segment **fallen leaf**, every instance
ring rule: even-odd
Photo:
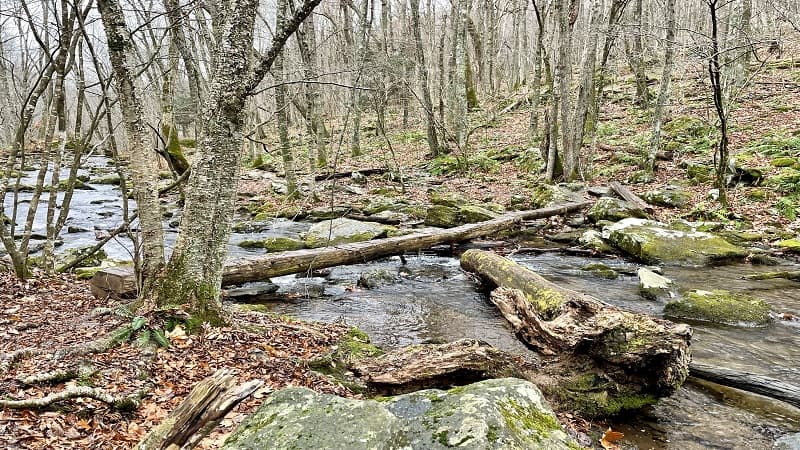
[[[607,450],[620,449],[619,445],[615,443],[624,437],[624,434],[620,432],[615,431],[614,432],[610,426],[604,433],[600,441],[602,447]]]

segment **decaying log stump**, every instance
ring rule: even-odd
[[[441,345],[431,344],[409,346],[372,358],[366,358],[355,360],[349,368],[373,392],[381,395],[406,393],[421,389],[436,388],[447,388],[492,378],[514,377],[525,378],[522,359],[474,339],[463,339]]]
[[[462,254],[461,263],[464,269],[477,274],[495,286],[501,287],[492,293],[492,300],[511,324],[518,337],[543,355],[550,355],[553,359],[542,368],[555,382],[539,386],[553,397],[588,415],[605,415],[640,407],[675,392],[686,379],[689,366],[691,329],[686,325],[626,312],[586,295],[562,288],[510,260],[490,252],[470,250]]]
[[[156,450],[177,448],[190,449],[197,445],[201,439],[213,430],[216,426],[232,408],[244,400],[264,383],[259,380],[253,380],[237,387],[234,378],[230,372],[223,369],[216,372],[211,376],[198,383],[176,409],[165,418],[163,422],[148,433],[136,446],[136,450]]]

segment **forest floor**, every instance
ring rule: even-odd
[[[205,329],[195,335],[171,334],[169,347],[153,351],[129,341],[102,353],[60,358],[61,350],[85,343],[131,320],[111,314],[97,315],[97,309],[118,306],[92,297],[87,284],[67,275],[51,278],[37,277],[21,282],[9,274],[0,273],[0,356],[28,347],[42,350],[0,372],[0,391],[5,399],[41,397],[73,385],[90,385],[115,395],[126,396],[147,388],[149,393],[136,411],[123,413],[95,400],[73,399],[43,410],[0,409],[0,448],[60,449],[65,448],[106,449],[129,448],[168,414],[197,382],[223,367],[233,368],[238,383],[257,378],[265,381],[264,387],[235,409],[203,443],[200,448],[217,448],[226,435],[273,390],[289,385],[306,386],[319,391],[354,396],[348,389],[309,369],[306,361],[326,353],[349,328],[343,324],[301,323],[236,307],[234,317],[237,323],[265,326],[266,332],[247,331],[240,327]],[[430,158],[421,127],[397,128],[390,134],[391,149],[381,136],[364,136],[365,155],[352,158],[341,149],[330,158],[337,162],[334,172],[389,166],[402,174],[404,182],[382,176],[370,177],[363,191],[346,192],[329,187],[332,183],[347,184],[346,180],[320,182],[315,188],[323,195],[308,195],[297,201],[273,194],[267,178],[259,176],[260,171],[249,169],[239,191],[261,198],[273,211],[339,204],[356,204],[383,188],[402,189],[404,198],[426,204],[431,187],[459,193],[472,199],[509,205],[512,196],[529,196],[540,182],[542,162],[537,146],[530,144],[528,133],[529,114],[524,107],[497,118],[487,111],[498,110],[516,99],[510,98],[472,114],[473,125],[487,124],[473,132],[470,154]],[[628,185],[636,194],[678,182],[693,196],[684,209],[655,208],[654,216],[665,221],[674,218],[722,220],[729,227],[760,232],[772,229],[800,231],[800,187],[775,184],[739,186],[730,190],[730,206],[724,209],[708,198],[712,181],[688,181],[684,163],[690,161],[713,165],[714,111],[708,100],[710,88],[702,79],[703,67],[684,71],[675,84],[671,117],[689,125],[667,133],[665,144],[673,146],[674,159],[660,163],[652,181]],[[731,154],[743,165],[760,168],[763,180],[778,178],[788,170],[773,164],[776,151],[800,158],[800,68],[762,70],[732,110]],[[630,106],[633,84],[623,76],[608,89],[608,105],[604,107],[596,141],[604,145],[588,153],[586,172],[592,174],[590,185],[604,185],[613,180],[629,180],[637,171],[650,132],[649,114]],[[78,378],[46,384],[24,384],[19,378],[57,369],[77,369],[88,367]],[[579,418],[566,417],[573,425],[584,426]]]

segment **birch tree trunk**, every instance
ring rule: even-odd
[[[125,20],[124,14],[118,0],[98,0],[98,5],[106,35],[109,55],[129,146],[131,176],[134,183],[134,191],[137,203],[141,233],[142,263],[141,271],[143,279],[151,279],[163,267],[164,258],[162,220],[158,196],[158,166],[155,153],[148,148],[148,134],[143,119],[143,96],[136,82],[136,62],[133,58],[133,41]]]

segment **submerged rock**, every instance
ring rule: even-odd
[[[379,268],[373,270],[362,272],[357,282],[357,285],[369,289],[374,289],[379,287],[396,283],[400,280],[400,278],[397,272],[386,268]]]
[[[731,244],[722,238],[706,232],[693,230],[682,230],[674,228],[659,222],[635,218],[628,218],[606,227],[603,233],[603,237],[608,240],[616,247],[628,254],[649,264],[669,263],[676,264],[702,265],[721,260],[743,258],[748,254],[745,250]]]
[[[370,222],[363,222],[345,218],[340,218],[331,220],[320,222],[312,226],[308,231],[305,238],[305,244],[311,248],[315,248],[333,245],[365,241],[385,235],[390,227],[376,223]]]
[[[638,268],[637,274],[639,279],[639,291],[642,296],[643,297],[650,300],[655,300],[660,296],[669,293],[669,288],[672,284],[672,280],[658,274],[647,268]]]
[[[604,264],[600,263],[595,263],[584,266],[580,270],[589,272],[598,277],[608,279],[617,279],[619,275],[615,270],[608,266]]]
[[[723,290],[706,291],[702,290],[693,290],[684,294],[683,298],[672,301],[667,304],[664,311],[665,316],[678,319],[684,319],[731,325],[736,325],[744,323],[759,325],[766,325],[770,320],[770,307],[765,301],[740,293],[735,293]]]
[[[800,450],[800,433],[794,433],[792,434],[786,435],[775,441],[774,446],[774,450]]]
[[[505,378],[488,380],[446,391],[431,389],[393,397],[379,401],[346,399],[328,394],[320,394],[305,388],[286,388],[272,394],[259,409],[236,429],[222,447],[226,450],[253,449],[368,449],[391,450],[419,449],[434,450],[454,447],[472,449],[570,449],[578,447],[576,442],[565,433],[537,387],[531,383],[520,379]]]
[[[587,217],[594,222],[605,220],[616,221],[631,217],[643,218],[647,217],[646,213],[640,209],[623,200],[610,197],[600,197],[593,207],[587,213]]]

